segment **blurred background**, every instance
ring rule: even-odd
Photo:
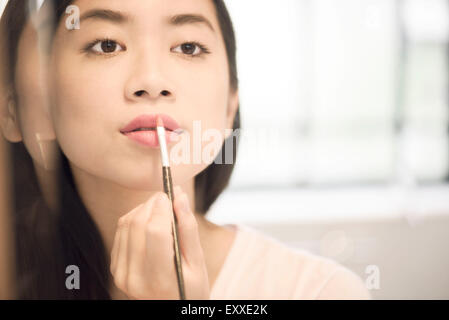
[[[379,282],[370,291],[373,297],[379,299],[412,299],[449,298],[449,79],[449,0],[226,0],[237,32],[242,125],[237,164],[229,189],[222,195],[209,214],[210,219],[217,223],[242,223],[263,231],[290,245],[332,258],[347,266],[368,282],[375,269]]]
[[[357,273],[370,287],[374,299],[449,299],[449,0],[226,0],[237,35],[242,125],[237,164],[229,188],[212,207],[208,217],[214,222],[244,224],[262,231],[293,247],[302,249],[334,259]],[[0,14],[6,2],[2,0],[0,6]],[[373,274],[378,281],[371,282]]]

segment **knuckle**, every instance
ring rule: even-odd
[[[133,218],[131,222],[132,227],[136,228],[139,227],[143,226],[145,222],[145,217],[141,214],[136,214]]]
[[[155,224],[151,224],[151,223],[146,226],[146,237],[150,239],[154,240],[162,245],[169,242],[170,241],[170,237],[171,235],[169,230],[165,230],[161,225]]]
[[[155,223],[148,223],[145,228],[145,230],[148,235],[155,236],[159,236],[163,234],[163,232],[161,232],[161,229],[159,225]]]
[[[122,216],[124,217],[120,217],[118,221],[118,226],[121,227],[126,227],[128,223],[128,221],[127,216]]]

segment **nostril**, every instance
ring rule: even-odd
[[[139,97],[140,97],[146,92],[144,90],[140,90],[136,92],[135,91],[135,95]]]
[[[144,90],[140,90],[133,93],[138,97],[140,97],[146,93],[148,93]],[[164,91],[161,91],[161,95],[165,96],[169,96],[172,94],[168,91],[166,90],[162,90]]]

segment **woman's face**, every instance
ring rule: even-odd
[[[49,113],[48,96],[45,91],[45,86],[43,80],[45,77],[43,71],[45,70],[43,53],[38,50],[40,38],[36,32],[33,24],[30,19],[26,25],[25,25],[18,42],[17,55],[14,84],[5,85],[3,83],[1,89],[5,93],[13,88],[17,96],[15,100],[8,97],[10,101],[2,100],[0,108],[6,116],[7,103],[12,103],[15,116],[16,121],[9,121],[4,117],[1,119],[12,125],[2,127],[2,134],[11,142],[16,142],[23,141],[35,164],[39,167],[47,169],[55,169],[55,156],[57,148],[55,140],[55,134],[52,128],[52,122]],[[2,70],[2,77],[6,77],[6,70]],[[1,61],[4,62],[6,58],[2,57]],[[2,41],[2,46],[6,45]],[[4,46],[2,51],[6,51]]]
[[[49,83],[50,93],[50,111],[57,139],[63,151],[73,166],[91,175],[111,181],[132,189],[148,190],[161,189],[161,173],[160,150],[139,144],[119,131],[136,117],[143,114],[165,114],[176,120],[184,132],[178,137],[184,141],[183,147],[190,145],[188,164],[172,165],[174,184],[181,184],[205,169],[210,162],[194,162],[194,144],[202,145],[201,151],[211,145],[211,141],[202,141],[201,134],[208,129],[218,129],[222,138],[213,142],[216,155],[223,141],[226,128],[231,128],[238,102],[237,92],[231,90],[226,52],[212,0],[94,0],[79,0],[72,3],[79,8],[81,18],[79,29],[66,28],[73,21],[73,15],[67,14],[62,16],[54,38],[50,61]],[[179,147],[179,145],[170,144],[168,149]],[[201,131],[193,132],[200,123]]]
[[[55,157],[57,145],[55,141],[55,134],[52,127],[49,112],[48,95],[45,90],[46,88],[43,82],[45,69],[43,52],[39,50],[39,37],[31,21],[26,25],[19,41],[15,79],[15,86],[17,94],[17,110],[19,115],[21,134],[24,143],[35,163],[47,169],[55,169]]]

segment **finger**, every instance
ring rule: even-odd
[[[179,240],[182,254],[187,263],[191,265],[200,265],[204,260],[203,253],[200,241],[198,229],[198,223],[190,206],[187,194],[183,192],[181,188],[178,185],[175,189],[175,198],[174,207],[177,220]]]
[[[126,218],[138,208],[139,207],[137,207],[130,212],[119,219],[114,237],[113,244],[111,251],[111,261],[110,270],[113,275],[115,274],[115,271],[117,267],[117,261],[118,253],[120,250],[120,243],[121,235],[120,237],[121,229],[122,231],[121,225]]]
[[[146,226],[150,218],[152,210],[151,209],[152,205],[156,200],[158,195],[156,194],[140,207],[132,217],[131,222],[132,231],[128,235],[128,284],[132,281],[140,281],[140,276],[144,275],[144,269],[146,250]]]
[[[120,230],[121,228],[117,256],[117,264],[114,279],[117,287],[123,291],[127,292],[126,284],[127,270],[128,262],[127,264],[128,254],[128,241],[129,225],[129,221],[128,217],[121,221]]]
[[[111,260],[110,271],[113,276],[115,273],[116,268],[117,264],[117,253],[119,248],[119,244],[120,234],[121,228],[118,228],[115,233],[114,238],[111,254]]]
[[[146,248],[148,257],[152,258],[163,259],[157,265],[163,268],[167,268],[167,263],[172,266],[173,262],[174,251],[173,247],[172,224],[173,216],[171,203],[168,197],[165,193],[159,192],[151,208],[152,212],[146,226],[146,242],[147,246]],[[150,261],[154,264],[156,261]]]

